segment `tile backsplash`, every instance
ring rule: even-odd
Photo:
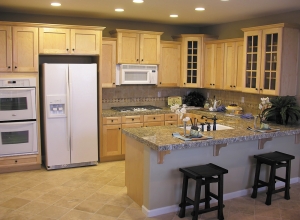
[[[260,102],[262,97],[267,97],[271,98],[272,96],[252,94],[245,93],[239,92],[235,92],[220,90],[203,89],[181,88],[162,88],[151,85],[122,85],[115,88],[104,88],[102,95],[102,109],[110,109],[111,107],[122,106],[145,105],[154,105],[160,107],[167,107],[167,97],[172,96],[179,96],[183,97],[192,91],[197,91],[201,93],[206,97],[209,95],[209,99],[211,99],[215,96],[217,100],[221,100],[221,105],[227,106],[233,103],[238,105],[243,108],[245,114],[246,113],[259,114],[258,106]],[[160,97],[158,97],[158,93],[161,93]],[[244,101],[242,104],[242,98],[243,97]]]

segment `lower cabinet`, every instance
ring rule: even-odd
[[[165,121],[164,116],[166,115],[162,114],[157,114],[155,115],[144,115],[144,127],[157,126],[163,126],[165,124],[164,119]]]
[[[40,169],[41,167],[41,158],[39,154],[35,155],[31,155],[17,156],[6,157],[0,158],[0,173],[12,172],[19,171],[31,170]]]
[[[165,125],[178,125],[178,115],[176,114],[165,114]]]

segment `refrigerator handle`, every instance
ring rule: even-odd
[[[67,122],[67,138],[68,142],[67,149],[69,151],[71,147],[71,129],[70,114],[71,110],[70,109],[70,91],[69,78],[68,69],[66,69],[66,84],[67,92],[66,90],[67,98],[67,118],[66,116]]]

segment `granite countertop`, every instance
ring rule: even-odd
[[[229,116],[223,113],[214,113],[195,110],[191,110],[187,112],[203,115],[209,115],[216,114],[218,119],[217,123],[232,127],[233,129],[214,131],[205,131],[201,133],[205,136],[210,136],[214,139],[191,141],[184,141],[172,136],[172,133],[179,133],[183,134],[183,129],[176,126],[157,126],[153,127],[131,128],[126,128],[122,130],[123,133],[135,139],[156,151],[164,151],[185,149],[206,146],[210,146],[255,140],[277,137],[300,134],[300,125],[289,125],[287,126],[270,123],[269,124],[272,129],[279,129],[279,131],[267,133],[255,132],[247,129],[250,125],[253,129],[254,119],[245,119],[235,116]]]

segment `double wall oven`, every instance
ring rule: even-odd
[[[16,155],[36,154],[38,153],[37,140],[36,107],[36,78],[2,79],[0,81],[0,157]]]

